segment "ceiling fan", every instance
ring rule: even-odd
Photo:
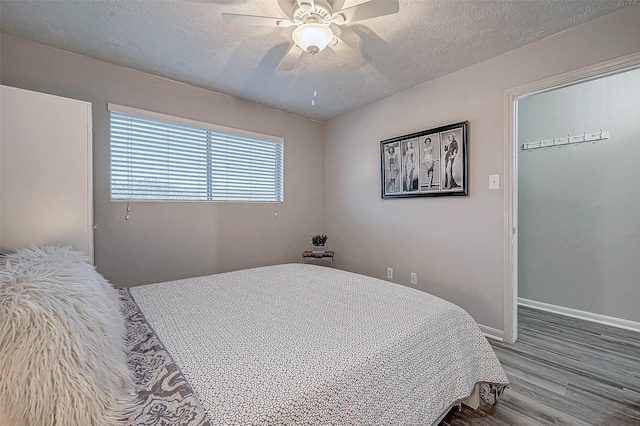
[[[293,42],[279,64],[279,69],[283,71],[291,70],[303,52],[315,55],[327,46],[347,63],[357,69],[364,65],[365,59],[352,48],[335,35],[330,27],[331,24],[342,25],[396,13],[400,10],[398,0],[372,0],[334,12],[327,0],[296,0],[292,14],[290,19],[226,13],[222,14],[223,20],[230,24],[284,27],[297,26],[292,34]]]

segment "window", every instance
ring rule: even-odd
[[[120,106],[109,104],[111,135],[111,200],[131,200],[220,201],[283,202],[283,139],[257,134]]]

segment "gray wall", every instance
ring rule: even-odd
[[[95,259],[98,271],[117,286],[128,286],[221,272],[263,265],[299,261],[300,252],[309,245],[310,235],[321,231],[322,124],[314,121],[260,105],[48,47],[2,34],[0,59],[1,69],[0,80],[1,84],[93,102],[94,218],[99,227],[95,233]],[[125,221],[125,204],[109,200],[109,127],[108,102],[114,103],[266,134],[280,136],[285,139],[284,204],[182,202],[132,203],[131,220]]]
[[[632,6],[492,59],[448,75],[327,121],[324,127],[324,168],[323,229],[330,237],[339,256],[336,261],[340,268],[386,279],[386,267],[394,267],[396,282],[410,286],[410,272],[418,272],[418,288],[449,300],[466,309],[479,323],[503,331],[504,267],[504,191],[488,190],[488,176],[495,173],[504,176],[505,89],[640,51],[640,6]],[[380,140],[465,120],[469,120],[469,197],[381,200],[380,195]]]
[[[602,128],[610,133],[610,140],[573,146],[524,151],[519,157],[519,296],[532,300],[640,322],[640,189],[640,69],[628,72],[525,98],[519,102],[518,138],[520,143],[534,140],[593,132]]]

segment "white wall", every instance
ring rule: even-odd
[[[95,234],[95,258],[98,271],[118,286],[127,286],[208,274],[263,265],[299,261],[300,252],[309,246],[309,236],[321,230],[322,125],[314,121],[257,104],[84,57],[2,34],[0,58],[2,84],[92,102],[94,134],[94,219],[99,226]],[[285,138],[284,203],[278,204],[190,202],[136,203],[132,205],[131,220],[125,222],[125,204],[109,200],[109,127],[108,102],[109,102]]]
[[[640,274],[640,197],[640,137],[640,69],[524,98],[518,105],[518,141],[545,139],[596,131],[602,128],[610,133],[610,139],[602,142],[520,152],[519,157],[519,296],[527,299],[640,322],[640,287],[637,280]]]
[[[488,190],[488,175],[498,173],[504,180],[504,98],[506,89],[635,52],[640,49],[640,6],[633,6],[534,43],[329,120],[324,124],[323,227],[335,247],[337,267],[385,279],[387,267],[394,267],[394,282],[409,285],[410,272],[418,272],[419,288],[451,301],[465,308],[480,324],[503,331],[503,295],[504,281],[503,234],[504,192]],[[381,200],[380,195],[380,140],[465,120],[469,120],[469,197]]]

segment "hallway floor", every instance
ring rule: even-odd
[[[640,333],[620,329],[519,306],[519,338],[515,344],[511,345],[489,339],[505,370],[511,384],[495,407],[481,407],[476,412],[464,406],[461,413],[455,407],[442,422],[440,426],[529,425],[640,425]]]

